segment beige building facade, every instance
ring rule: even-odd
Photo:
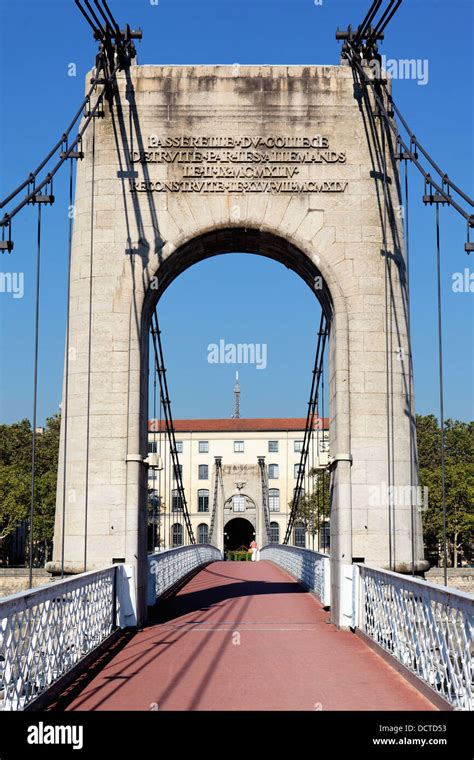
[[[271,541],[281,543],[284,539],[299,470],[306,420],[301,418],[235,419],[179,420],[174,421],[176,442],[187,506],[195,538],[198,543],[212,543],[222,550],[247,547],[254,538],[260,547]],[[182,505],[173,471],[169,440],[162,422],[150,420],[147,451],[158,454],[159,467],[148,469],[149,511],[149,548],[160,550],[189,543],[182,515]],[[317,473],[328,467],[329,441],[328,420],[317,418],[311,437],[304,481],[304,494],[310,496],[316,489]],[[290,542],[303,547],[329,549],[327,531],[322,525],[321,536],[309,521],[307,531],[302,521],[297,521]]]

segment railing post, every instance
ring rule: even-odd
[[[118,577],[119,569],[117,565],[113,574],[112,595],[112,629],[116,629],[118,625],[117,615],[118,605],[118,597],[117,599],[118,591]]]
[[[324,574],[324,586],[323,597],[321,600],[324,606],[331,607],[331,570],[330,561],[329,557],[324,557],[322,561],[323,570]]]
[[[338,625],[338,627],[345,628],[349,628],[352,626],[353,612],[353,571],[354,565],[346,564],[340,564],[340,595],[339,599],[340,605],[340,615]]]
[[[352,567],[352,627],[354,629],[360,627],[360,569],[358,565],[354,564]]]
[[[137,614],[136,585],[135,587],[134,565],[119,565],[116,570],[120,573],[118,580],[118,593],[116,601],[118,604],[118,623],[119,628],[136,627],[138,623]]]

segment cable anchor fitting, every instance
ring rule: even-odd
[[[8,215],[5,215],[2,221],[2,238],[0,242],[0,251],[7,251],[9,254],[13,250],[14,244],[11,238],[11,221]],[[6,228],[8,228],[8,235],[6,238]]]

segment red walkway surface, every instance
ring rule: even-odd
[[[258,563],[217,562],[200,571],[177,595],[163,605],[163,620],[137,633],[73,700],[67,709],[80,710],[434,710],[433,705],[353,633],[336,630],[318,602],[281,569],[266,560]]]

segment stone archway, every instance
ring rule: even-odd
[[[334,458],[331,485],[332,502],[331,523],[333,575],[334,582],[333,603],[337,610],[343,569],[354,556],[365,556],[357,553],[358,547],[354,548],[354,537],[351,512],[351,453],[350,416],[344,411],[350,408],[349,355],[346,302],[342,295],[339,281],[330,262],[314,251],[305,241],[289,235],[283,236],[279,230],[261,223],[258,228],[251,226],[217,226],[190,239],[180,240],[168,250],[164,248],[156,270],[152,275],[141,307],[142,323],[140,333],[142,337],[140,349],[142,375],[140,381],[146,390],[141,394],[142,400],[148,399],[148,334],[152,314],[163,292],[183,271],[206,258],[236,251],[266,256],[281,263],[299,275],[312,290],[325,312],[329,327],[328,369],[330,408],[330,450],[339,453]],[[141,429],[145,434],[148,409],[147,404],[140,407]],[[144,436],[139,444],[145,451],[146,441]]]
[[[146,587],[146,440],[149,324],[152,311],[161,293],[184,269],[206,257],[232,251],[246,251],[272,257],[297,272],[316,293],[330,322],[329,381],[332,516],[331,523],[332,613],[335,623],[345,624],[340,595],[344,566],[357,559],[402,571],[424,569],[420,516],[405,503],[393,508],[384,501],[383,486],[416,486],[416,452],[410,448],[409,428],[413,426],[407,322],[407,296],[401,223],[395,211],[401,201],[394,145],[388,143],[389,199],[392,206],[385,233],[380,203],[379,135],[368,130],[364,106],[349,67],[341,66],[144,66],[133,66],[118,76],[118,87],[96,127],[95,152],[89,129],[83,140],[84,160],[78,164],[71,283],[70,343],[75,357],[69,364],[68,425],[62,427],[53,561],[49,569],[76,572],[122,560],[135,566],[139,616],[143,616]],[[91,194],[95,208],[91,231]],[[88,336],[92,327],[89,360]]]
[[[224,536],[225,534],[224,547],[225,550],[234,550],[238,549],[242,546],[246,546],[248,548],[255,535],[255,527],[249,520],[241,517],[234,517],[227,521],[224,527]]]

